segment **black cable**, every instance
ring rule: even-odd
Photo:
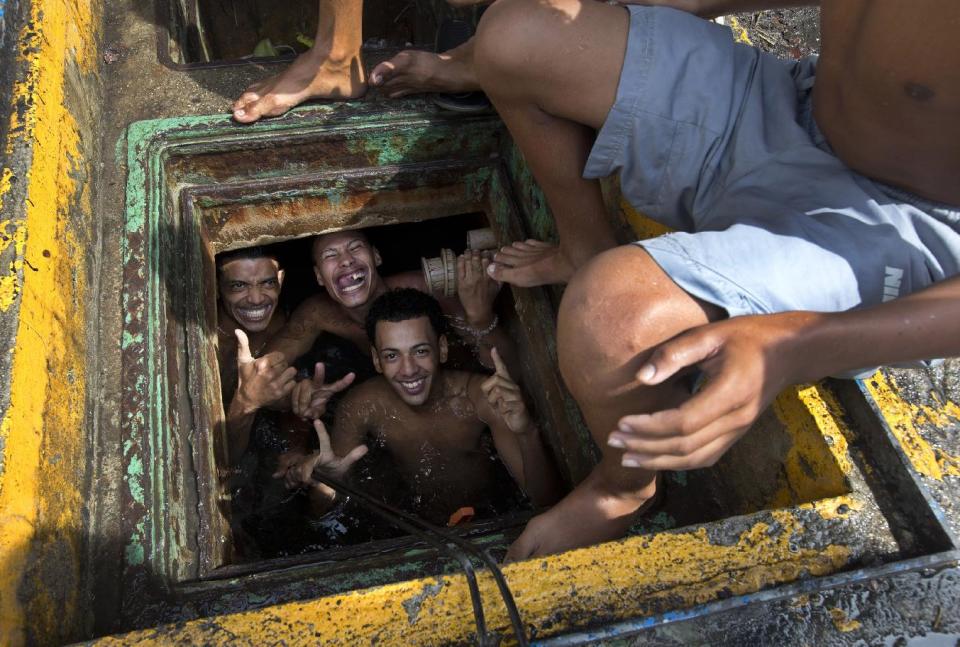
[[[329,476],[318,469],[313,472],[313,479],[366,504],[374,512],[389,522],[439,548],[444,552],[450,554],[461,563],[467,576],[474,608],[474,614],[477,621],[480,645],[484,644],[487,638],[484,623],[482,604],[474,577],[472,564],[465,553],[452,549],[456,547],[477,558],[491,571],[508,614],[519,647],[527,647],[528,643],[519,612],[507,583],[496,561],[487,553],[455,534],[446,531],[404,511],[378,500],[370,495]]]

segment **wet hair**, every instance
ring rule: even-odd
[[[365,327],[368,338],[371,344],[376,345],[376,326],[380,321],[399,322],[425,317],[429,319],[431,326],[438,337],[446,332],[445,320],[439,303],[435,298],[420,290],[412,288],[401,288],[388,291],[379,297],[372,303],[365,320]]]
[[[224,264],[233,261],[247,259],[254,260],[263,258],[272,259],[280,263],[278,255],[266,247],[258,245],[252,247],[242,248],[221,253],[216,258],[216,266],[218,275]]]

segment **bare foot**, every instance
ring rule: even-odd
[[[657,493],[658,479],[654,479],[637,494],[638,498],[622,499],[594,488],[595,479],[589,478],[547,512],[533,518],[507,551],[506,562],[515,561],[545,555],[613,540],[623,537],[639,516],[649,511],[658,501]]]
[[[576,268],[559,246],[532,239],[524,241],[518,241],[502,248],[494,255],[494,262],[488,268],[488,273],[496,280],[520,287],[528,287],[569,282]]]
[[[388,97],[395,98],[415,93],[431,92],[454,93],[474,91],[480,89],[472,70],[463,57],[457,54],[461,47],[441,54],[419,50],[404,50],[388,61],[378,64],[370,73],[370,84],[375,87],[380,87]]]
[[[233,105],[233,116],[240,123],[252,123],[263,117],[278,116],[309,99],[321,98],[328,99],[348,99],[362,96],[366,88],[366,82],[359,54],[341,59],[335,60],[324,52],[314,48],[301,55],[285,70],[279,74],[254,84],[247,89]]]

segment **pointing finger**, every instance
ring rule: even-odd
[[[349,387],[353,382],[357,374],[350,372],[341,379],[326,386],[325,389],[331,393],[337,393]]]
[[[495,366],[496,374],[507,379],[512,381],[506,366],[501,357],[496,347],[491,348],[491,356]]]
[[[319,446],[319,453],[322,455],[330,455],[332,451],[329,434],[328,434],[324,424],[320,419],[315,419],[313,423],[317,435]]]
[[[313,378],[313,383],[318,386],[322,386],[324,382],[325,378],[325,365],[321,362],[315,363],[315,368]]]

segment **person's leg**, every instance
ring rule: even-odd
[[[486,11],[475,37],[474,68],[481,85],[504,120],[548,200],[555,219],[560,241],[559,248],[528,243],[504,248],[495,259],[493,277],[522,287],[568,281],[575,270],[595,255],[617,244],[603,204],[599,182],[581,177],[594,139],[594,131],[602,126],[615,99],[627,42],[629,16],[625,8],[588,0],[499,0]]]
[[[638,510],[656,493],[655,473],[620,466],[622,451],[607,445],[608,437],[622,415],[648,412],[677,404],[690,395],[682,380],[672,380],[656,387],[639,386],[635,376],[653,346],[688,329],[723,317],[723,310],[691,297],[670,279],[644,249],[633,245],[612,249],[594,258],[573,278],[564,295],[558,319],[558,353],[561,372],[570,391],[579,404],[594,440],[602,450],[602,460],[579,486],[551,510],[533,519],[508,553],[509,559],[520,559],[569,549],[621,537],[634,521]]]
[[[375,87],[380,87],[389,98],[397,98],[410,94],[428,92],[451,93],[473,92],[480,89],[472,68],[473,43],[471,39],[460,46],[441,53],[418,50],[404,50],[392,58],[377,65],[370,73],[370,84]],[[488,4],[494,0],[447,0],[448,4],[461,9],[475,5]]]
[[[361,58],[362,34],[362,0],[320,0],[318,27],[314,46],[295,60],[284,72],[250,86],[233,105],[233,117],[241,123],[251,123],[263,117],[280,115],[304,101],[315,98],[346,99],[361,96],[367,88]]]

